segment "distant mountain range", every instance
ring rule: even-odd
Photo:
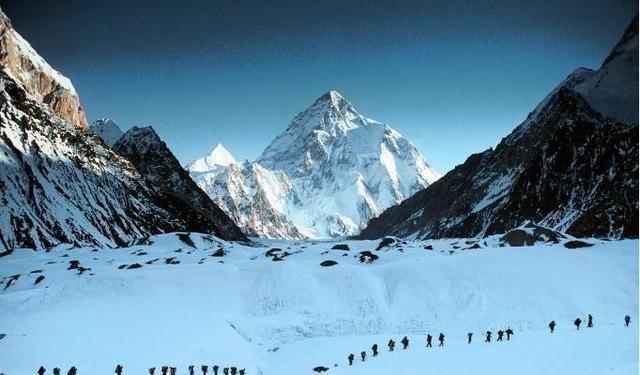
[[[246,235],[285,239],[322,238],[357,235],[361,238],[376,238],[389,235],[420,238],[479,237],[506,232],[528,221],[579,237],[627,238],[638,237],[638,22],[636,18],[598,70],[579,68],[551,92],[523,122],[494,148],[472,156],[441,178],[411,142],[385,124],[363,116],[339,93],[331,90],[318,98],[310,107],[298,114],[281,134],[276,137],[255,161],[239,162],[219,143],[210,153],[183,168],[159,135],[151,127],[135,127],[123,133],[114,121],[104,117],[89,126],[75,89],[69,80],[46,63],[12,27],[7,17],[0,11],[0,205],[0,252],[20,247],[47,248],[64,242],[76,245],[122,246],[157,233],[189,231],[209,233],[230,241],[247,241]]]
[[[8,18],[0,11],[0,38],[2,66],[0,72],[0,233],[0,251],[19,247],[44,248],[63,243],[82,245],[119,246],[152,234],[173,231],[202,231],[233,240],[247,239],[229,218],[220,211],[218,216],[204,214],[193,206],[190,195],[183,197],[145,177],[149,175],[146,169],[139,168],[107,147],[95,133],[89,130],[76,93],[70,81],[52,68],[14,31]],[[201,191],[192,183],[196,193]],[[205,194],[203,198],[213,205]]]
[[[272,238],[324,238],[357,234],[370,219],[378,215],[386,208],[396,204],[437,180],[439,176],[412,143],[387,125],[363,116],[338,92],[330,91],[320,97],[308,108],[296,116],[283,133],[276,137],[255,162],[239,163],[219,144],[211,153],[191,163],[187,168],[198,183],[247,233]]]
[[[388,235],[434,238],[441,237],[474,237],[506,232],[528,220],[578,236],[614,238],[638,237],[638,20],[636,16],[621,39],[598,70],[581,68],[572,73],[542,101],[527,119],[493,149],[474,155],[432,185],[373,219],[361,233],[359,238],[375,238]]]

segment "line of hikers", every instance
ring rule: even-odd
[[[222,371],[221,375],[246,375],[245,369],[239,369],[236,367],[224,367]],[[515,332],[510,328],[504,330],[497,330],[497,341],[502,341],[505,334],[508,342]],[[160,369],[160,375],[177,375],[177,367],[162,366]],[[408,336],[404,336],[401,341],[404,350],[408,349],[409,343]],[[211,375],[219,375],[220,366],[215,365],[211,366]],[[396,343],[392,338],[387,344],[389,352],[394,351]],[[371,348],[373,357],[379,356],[378,345],[374,344]],[[440,348],[444,346],[445,335],[440,332],[438,339]],[[202,365],[200,369],[203,375],[209,375],[209,365]],[[115,371],[115,375],[123,375],[123,366],[117,364]],[[67,372],[67,375],[77,375],[78,371],[76,367],[72,366]],[[587,322],[587,327],[593,327],[593,316],[588,313]],[[432,347],[433,335],[427,334],[427,342],[426,347]],[[355,358],[354,354],[352,353],[347,356],[349,366],[353,365]],[[553,319],[548,326],[552,334],[555,331],[556,323]],[[486,331],[485,342],[491,342],[492,335],[492,331]],[[625,327],[629,326],[631,319],[630,315],[625,315],[624,319]],[[582,320],[578,317],[573,323],[579,331]],[[189,375],[195,375],[195,368],[193,364],[188,367]],[[38,375],[45,375],[46,369],[41,365],[37,372]],[[472,343],[473,332],[468,332],[467,339],[468,344]],[[149,375],[156,375],[156,366],[148,369]],[[57,366],[53,370],[53,375],[61,375],[61,371]],[[367,355],[366,350],[360,353],[361,360],[364,362]]]
[[[246,371],[244,368],[240,369],[236,367],[224,367],[222,370],[221,375],[246,375]],[[160,369],[160,375],[177,375],[177,367],[162,366]],[[219,375],[220,366],[214,364],[211,368],[211,375]],[[118,364],[115,369],[115,375],[123,375],[124,367]],[[200,369],[203,375],[209,375],[209,365],[202,365]],[[77,367],[71,367],[67,373],[67,375],[77,375]],[[195,375],[195,366],[191,364],[188,368],[189,375]],[[46,373],[46,369],[42,366],[37,371],[37,375],[43,375]],[[156,375],[156,367],[152,367],[148,369],[149,375]],[[53,375],[61,375],[60,369],[56,367],[53,370]]]
[[[496,341],[503,341],[505,333],[507,341],[509,341],[514,332],[510,327],[505,330],[501,329],[497,331],[497,337]],[[445,336],[442,332],[438,335],[439,347],[444,347]],[[409,345],[409,339],[405,335],[401,341],[403,349],[407,349]],[[393,339],[390,339],[387,345],[390,352],[394,351],[396,343]],[[486,331],[485,336],[485,342],[491,342],[493,332],[489,331]],[[378,345],[374,344],[371,348],[373,358],[374,357],[378,356]],[[427,342],[426,347],[432,347],[433,336],[431,334],[427,334]],[[593,327],[593,316],[589,313],[587,319],[587,327]],[[352,353],[347,356],[349,366],[353,365],[355,358],[354,354]],[[362,362],[366,361],[367,351],[360,351],[360,357]],[[548,326],[553,334],[556,325],[556,321],[551,321]],[[629,326],[631,319],[629,315],[624,316],[625,327]],[[572,323],[577,327],[578,331],[582,321],[579,317]],[[469,345],[472,341],[473,333],[469,332],[467,335],[467,341]]]

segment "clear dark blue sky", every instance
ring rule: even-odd
[[[146,124],[154,126],[184,164],[206,152],[220,141],[239,159],[254,159],[275,136],[285,128],[293,116],[326,91],[334,88],[347,97],[363,115],[388,123],[414,142],[436,169],[443,173],[465,160],[468,155],[493,146],[511,131],[558,82],[579,66],[598,67],[638,10],[637,0],[388,1],[354,0],[318,1],[268,1],[0,0],[0,4],[18,30],[53,66],[72,79],[91,122],[100,116],[109,116],[126,128]]]

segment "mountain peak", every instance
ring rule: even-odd
[[[119,138],[124,134],[116,122],[111,119],[107,117],[103,117],[96,120],[90,127],[90,129],[100,136],[101,139],[111,148]]]
[[[213,170],[219,167],[226,167],[232,164],[237,164],[236,160],[228,150],[219,141],[212,149],[208,155],[194,161],[185,168],[191,172],[205,172]]]

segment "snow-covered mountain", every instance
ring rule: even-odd
[[[24,76],[16,77],[16,73],[10,65],[3,64],[0,69],[0,207],[0,250],[9,250],[19,247],[43,248],[62,243],[81,245],[117,246],[157,232],[194,230],[193,223],[197,218],[192,210],[143,178],[129,161],[115,153],[101,142],[97,135],[81,123],[70,122],[75,118],[71,112],[61,111],[59,105],[77,97],[72,95],[70,82],[51,69],[33,50],[29,50],[28,60],[21,59],[22,67],[31,66]],[[53,95],[60,95],[60,101],[49,101],[30,78],[28,74],[35,80],[53,85]],[[21,41],[1,13],[0,33],[5,39],[8,34]],[[220,234],[219,227],[204,228],[201,224],[197,229],[210,233]],[[35,65],[25,65],[26,61],[39,62]],[[33,67],[46,68],[42,73]]]
[[[598,70],[579,68],[548,95],[519,127],[500,142],[496,148],[474,155],[432,185],[371,221],[361,234],[362,238],[375,238],[386,235],[432,237],[472,237],[505,232],[528,220],[578,236],[592,236],[614,238],[638,236],[638,21],[637,17]]]
[[[109,118],[100,118],[90,125],[90,129],[100,136],[101,139],[111,148],[116,142],[123,134],[122,130],[120,128],[116,122]]]
[[[160,138],[152,127],[133,127],[120,137],[112,148],[117,153],[130,161],[144,178],[162,191],[164,196],[169,200],[176,202],[176,206],[182,207],[185,212],[191,212],[188,223],[190,230],[207,233],[212,233],[221,238],[232,240],[247,240],[236,224],[211,199],[190,177],[165,143]]]
[[[239,163],[221,144],[217,144],[209,154],[195,161],[188,166],[191,176],[204,191],[249,235],[270,238],[299,239],[304,237],[296,227],[285,215],[288,200],[292,192],[292,186],[290,180],[284,172],[267,170],[258,164],[247,161]]]
[[[8,17],[0,9],[0,63],[5,73],[22,86],[35,100],[46,104],[57,114],[64,119],[86,129],[88,125],[85,113],[80,105],[79,98],[71,81],[53,68],[40,56],[36,52],[27,41],[14,30]]]
[[[263,190],[277,193],[266,195],[268,208],[283,214],[304,237],[323,238],[356,234],[371,219],[388,207],[394,205],[437,180],[439,176],[430,166],[413,144],[387,125],[363,116],[343,97],[336,91],[330,91],[320,97],[307,109],[296,116],[284,132],[275,138],[254,163],[243,163],[232,175],[243,175],[243,187],[238,177],[231,178],[225,176],[226,185],[215,177],[238,163],[226,163],[230,158],[212,154],[190,164],[188,168],[201,187],[217,201],[233,200],[234,191],[248,191]],[[258,227],[267,227],[269,223],[257,221],[250,222],[249,226],[260,235],[266,235]],[[241,215],[247,213],[243,207],[236,205]],[[214,160],[224,160],[208,170]],[[268,181],[268,186],[255,187],[264,181]],[[250,199],[246,206],[256,208]],[[234,213],[227,211],[233,217],[238,217]],[[271,215],[257,215],[267,217]]]

